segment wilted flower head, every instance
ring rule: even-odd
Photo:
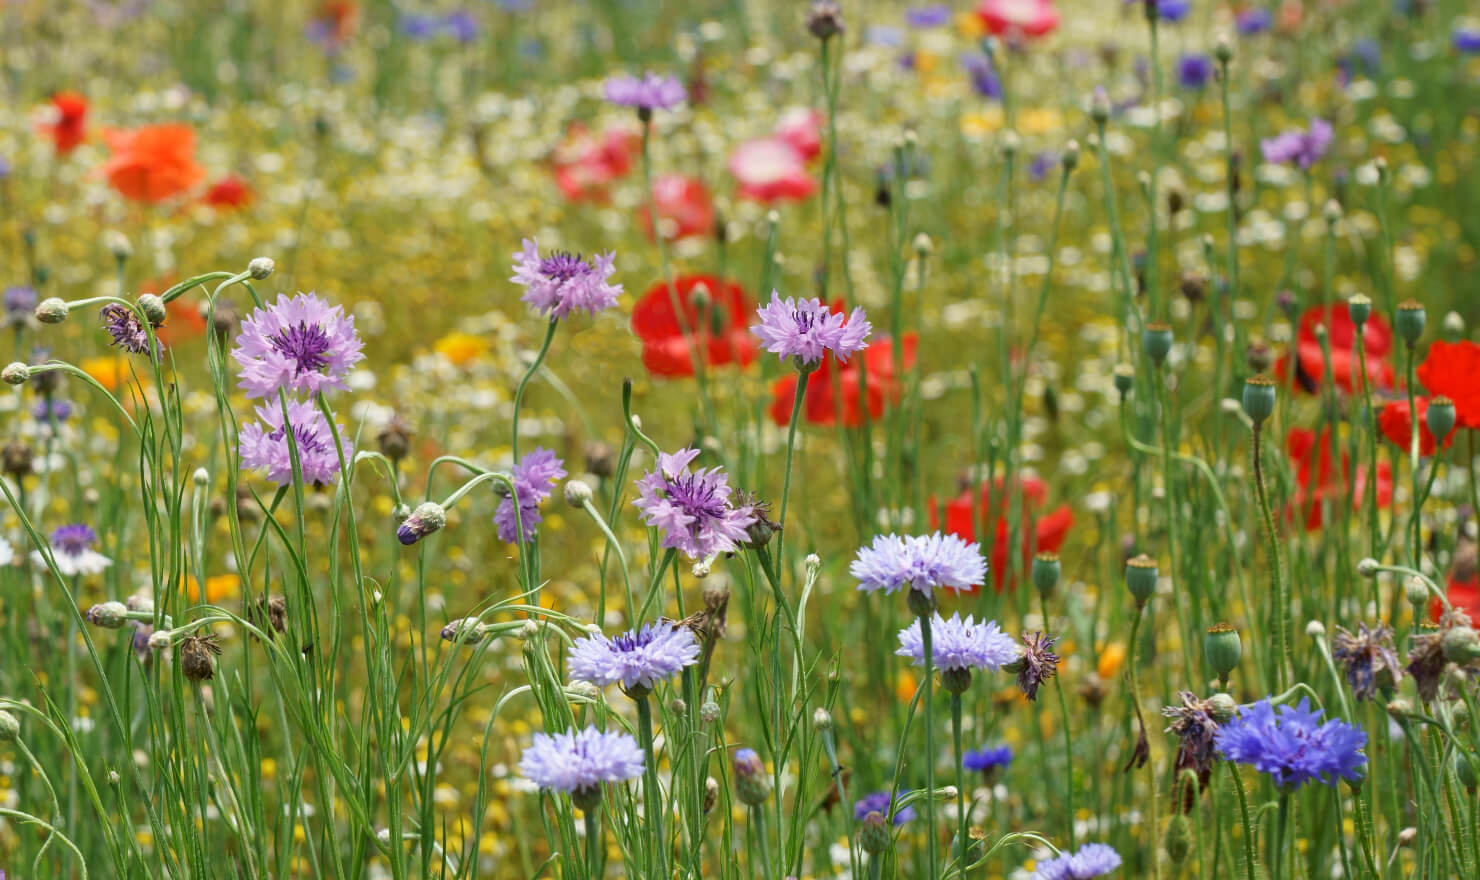
[[[1266,698],[1250,706],[1242,707],[1240,714],[1221,728],[1216,735],[1216,743],[1222,755],[1228,760],[1249,765],[1270,776],[1277,786],[1299,788],[1311,780],[1334,786],[1338,778],[1353,781],[1360,778],[1359,769],[1366,764],[1366,757],[1361,751],[1368,738],[1359,727],[1335,720],[1320,723],[1321,710],[1310,711],[1309,699],[1304,699],[1296,706],[1283,705],[1277,708]]]
[[[287,403],[287,424],[291,426],[303,479],[308,484],[334,484],[339,478],[341,450],[346,463],[353,457],[353,449],[341,426],[334,427],[340,438],[340,448],[336,449],[333,432],[323,413],[310,402],[290,399]],[[259,422],[250,423],[241,429],[239,441],[242,466],[246,469],[265,470],[269,480],[284,486],[293,482],[292,460],[285,427],[283,406],[276,402],[255,407]]]
[[[92,549],[99,539],[93,529],[84,524],[71,524],[57,528],[50,536],[50,548],[57,570],[65,577],[85,576],[98,574],[113,564],[112,560]],[[46,567],[46,558],[40,550],[31,552],[31,559],[39,567]]]
[[[1333,127],[1329,122],[1315,117],[1311,122],[1308,130],[1294,130],[1283,133],[1273,138],[1261,140],[1261,149],[1265,161],[1278,164],[1293,164],[1304,170],[1308,169],[1325,155],[1333,139]]]
[[[534,735],[531,746],[524,751],[519,764],[521,773],[542,788],[574,794],[589,789],[595,789],[604,783],[614,783],[636,778],[642,774],[644,767],[644,755],[633,736],[619,731],[605,732],[592,726],[577,732],[563,732],[552,735],[538,733]]]
[[[971,615],[962,620],[958,612],[948,620],[935,613],[932,624],[932,652],[934,665],[943,671],[954,670],[984,669],[994,671],[1015,660],[1018,655],[1015,641],[1001,630],[995,621],[974,622]],[[913,665],[924,665],[924,651],[921,636],[920,620],[916,618],[909,626],[898,633],[900,646],[895,653],[900,656],[911,658]]]
[[[344,314],[342,307],[329,305],[313,293],[300,293],[291,298],[280,294],[275,304],[257,309],[243,320],[232,356],[243,369],[239,384],[250,398],[274,397],[280,392],[315,394],[328,388],[346,388],[344,380],[350,368],[363,359],[362,342],[354,326],[354,318]]]
[[[1035,880],[1087,880],[1108,874],[1121,866],[1123,860],[1111,846],[1099,843],[1088,843],[1073,854],[1062,853],[1058,856],[1038,864],[1035,871]]]
[[[860,581],[858,589],[866,591],[882,590],[891,594],[904,586],[929,596],[939,587],[962,590],[985,581],[986,565],[977,543],[969,543],[952,534],[935,533],[922,536],[877,535],[871,546],[859,549],[849,572]]]
[[[891,814],[894,805],[910,793],[909,789],[900,789],[897,794],[897,798],[891,801],[890,790],[874,791],[856,802],[854,808],[855,819],[860,821],[871,812],[877,812],[887,817]],[[916,813],[913,807],[907,806],[893,813],[892,824],[898,826],[914,818]]]
[[[644,695],[655,687],[657,683],[674,675],[698,659],[700,648],[692,631],[668,621],[658,621],[610,639],[598,632],[575,642],[570,654],[569,667],[572,678],[602,687],[617,684],[634,697]]]
[[[1179,779],[1183,770],[1191,769],[1197,774],[1200,786],[1206,786],[1217,752],[1215,737],[1220,727],[1216,716],[1218,711],[1211,701],[1202,699],[1187,690],[1179,693],[1181,705],[1164,707],[1161,713],[1172,721],[1166,730],[1178,736],[1179,744],[1175,765]]]
[[[513,256],[514,274],[510,280],[526,289],[521,299],[538,314],[554,319],[564,319],[576,310],[592,315],[615,305],[622,290],[622,284],[611,285],[607,281],[614,272],[614,252],[598,255],[590,263],[577,254],[559,250],[541,258],[536,239],[523,239],[521,251]]]
[[[1431,703],[1438,695],[1439,689],[1448,660],[1444,651],[1444,641],[1451,631],[1471,629],[1471,623],[1465,612],[1457,608],[1445,612],[1440,618],[1437,627],[1424,626],[1411,637],[1407,664],[1404,670],[1414,679],[1421,701]]]
[[[552,451],[539,447],[523,456],[511,470],[514,492],[500,500],[494,519],[500,539],[509,543],[531,540],[543,517],[538,506],[551,496],[554,483],[567,475],[562,462]]]
[[[647,524],[663,531],[662,547],[681,550],[690,560],[698,560],[718,553],[731,552],[748,540],[747,528],[755,519],[752,507],[748,505],[735,506],[727,474],[720,468],[701,469],[690,472],[689,465],[699,454],[699,449],[687,448],[672,454],[659,453],[658,467],[637,481],[639,496],[634,502]]]
[[[1360,700],[1374,699],[1379,688],[1391,688],[1402,675],[1402,667],[1394,650],[1392,629],[1382,622],[1369,629],[1365,623],[1359,623],[1356,635],[1338,626],[1332,640],[1332,656],[1344,671],[1356,697]]]
[[[134,311],[118,303],[109,303],[100,309],[100,315],[104,328],[109,334],[112,345],[134,354],[150,354],[150,335]]]
[[[622,75],[611,77],[604,82],[604,93],[607,101],[617,105],[637,108],[641,114],[644,110],[649,114],[656,109],[669,110],[686,101],[687,91],[679,80],[670,76],[662,76],[648,71],[641,77]]]
[[[778,292],[773,290],[771,302],[756,311],[761,322],[750,329],[764,342],[767,350],[777,354],[783,360],[794,357],[799,364],[815,368],[830,351],[839,362],[846,363],[851,355],[867,347],[867,339],[872,329],[861,307],[855,307],[849,316],[834,312],[818,299],[781,299]]]
[[[1051,651],[1058,638],[1053,636],[1047,636],[1040,632],[1029,633],[1023,632],[1022,637],[1021,657],[1004,668],[1017,674],[1017,684],[1029,701],[1036,700],[1037,691],[1042,684],[1054,676],[1060,657]]]
[[[180,660],[181,670],[185,677],[197,682],[213,679],[216,671],[214,657],[219,656],[222,652],[218,637],[210,632],[203,635],[191,635],[180,642]]]

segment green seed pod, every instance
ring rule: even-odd
[[[1456,419],[1455,405],[1451,399],[1441,395],[1430,400],[1426,413],[1426,423],[1429,431],[1438,443],[1448,437],[1454,427]]]
[[[1276,400],[1276,384],[1272,378],[1263,374],[1248,377],[1245,383],[1242,396],[1242,405],[1245,412],[1256,425],[1260,425],[1273,414]]]
[[[1370,318],[1372,307],[1371,299],[1363,294],[1355,294],[1348,299],[1348,313],[1353,323],[1360,327]]]
[[[1416,344],[1423,333],[1426,320],[1424,306],[1415,300],[1410,299],[1400,303],[1397,307],[1395,319],[1395,328],[1399,336],[1405,340],[1410,346]]]
[[[1152,363],[1158,367],[1162,366],[1171,350],[1173,339],[1173,331],[1169,324],[1162,323],[1150,323],[1145,326],[1142,333],[1142,339],[1143,349]]]
[[[1134,368],[1127,364],[1119,364],[1114,368],[1113,379],[1114,386],[1120,395],[1122,399],[1130,392],[1134,383]]]
[[[1454,770],[1460,782],[1473,797],[1480,785],[1480,773],[1477,773],[1477,763],[1480,759],[1472,750],[1457,750],[1452,759]]]
[[[1155,559],[1143,554],[1128,560],[1125,570],[1125,581],[1128,589],[1134,598],[1138,609],[1144,607],[1155,590],[1158,577],[1158,565]]]
[[[1039,591],[1046,596],[1052,594],[1061,576],[1061,563],[1057,554],[1045,552],[1036,555],[1033,561],[1031,572],[1032,581]]]
[[[1184,815],[1177,813],[1169,823],[1164,838],[1164,844],[1168,855],[1174,865],[1181,865],[1186,859],[1190,852],[1192,841],[1188,823]]]
[[[571,793],[572,804],[584,813],[598,809],[602,798],[602,790],[599,784],[587,787],[575,789]]]
[[[1241,659],[1241,639],[1238,632],[1231,624],[1220,622],[1209,628],[1204,638],[1204,655],[1208,666],[1219,679],[1226,682],[1229,676],[1237,667]]]
[[[881,855],[889,848],[891,832],[887,821],[880,811],[870,811],[862,821],[859,833],[859,839],[861,847],[865,852],[873,856]]]

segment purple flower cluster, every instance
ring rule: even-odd
[[[1213,79],[1215,71],[1213,61],[1208,55],[1201,53],[1185,53],[1178,59],[1177,70],[1179,83],[1185,88],[1192,90],[1202,90]]]
[[[950,22],[952,13],[949,5],[941,3],[909,8],[905,14],[906,21],[912,28],[925,29],[944,26]]]
[[[753,505],[734,505],[727,475],[720,467],[690,471],[689,465],[699,454],[699,449],[689,448],[672,454],[659,453],[657,468],[636,482],[640,495],[634,502],[647,525],[663,532],[662,547],[681,550],[690,560],[700,560],[719,553],[732,552],[747,538],[746,529],[756,518]]]
[[[1277,786],[1296,788],[1314,780],[1333,786],[1338,778],[1353,781],[1360,779],[1360,770],[1368,761],[1361,750],[1366,745],[1367,735],[1358,727],[1336,720],[1320,722],[1321,710],[1310,711],[1308,698],[1294,706],[1284,705],[1277,708],[1267,698],[1250,706],[1242,707],[1240,714],[1217,731],[1216,742],[1221,754],[1230,761],[1251,765],[1271,777]]]
[[[687,100],[687,91],[682,83],[676,78],[648,72],[642,77],[623,75],[611,77],[604,82],[604,94],[607,101],[616,105],[632,107],[648,113],[655,109],[670,110]]]
[[[968,543],[953,534],[936,533],[923,536],[906,536],[886,535],[876,536],[871,546],[859,549],[849,571],[859,582],[859,589],[865,591],[883,590],[888,594],[905,587],[930,595],[937,588],[945,587],[959,591],[984,582],[986,574],[986,562],[977,543]]]
[[[975,750],[968,750],[963,754],[962,763],[965,769],[981,772],[985,772],[999,768],[1004,768],[1010,765],[1013,758],[1013,753],[1011,747],[1005,746],[992,747]]]
[[[150,341],[148,332],[134,311],[118,303],[111,303],[102,307],[100,314],[104,328],[109,334],[111,344],[119,348],[134,354],[150,354]]]
[[[898,792],[898,798],[892,801],[889,790],[876,791],[867,795],[855,803],[854,808],[855,819],[860,821],[871,812],[878,812],[888,818],[893,805],[910,793],[908,789],[903,789]],[[893,814],[892,824],[898,826],[915,818],[916,813],[913,807],[907,806]]]
[[[232,356],[242,368],[239,385],[251,399],[275,397],[280,392],[315,394],[329,388],[345,389],[344,379],[350,368],[363,359],[362,343],[351,316],[346,316],[340,306],[332,306],[312,293],[290,297],[280,294],[275,304],[257,309],[243,320]]]
[[[771,302],[756,311],[761,323],[750,328],[764,343],[767,350],[777,354],[783,360],[794,358],[802,365],[816,367],[830,351],[839,362],[846,362],[851,355],[867,347],[867,339],[872,329],[861,307],[855,308],[850,315],[833,312],[818,299],[781,299],[774,289]]]
[[[501,500],[495,512],[494,520],[500,540],[510,543],[531,541],[542,518],[539,506],[551,495],[553,483],[567,475],[562,462],[552,451],[539,447],[523,456],[510,471],[515,491]]]
[[[39,299],[39,295],[34,288],[26,286],[13,286],[6,289],[3,294],[3,316],[5,324],[10,325],[30,322]]]
[[[526,288],[522,300],[541,316],[562,320],[577,310],[592,315],[615,305],[622,290],[622,284],[610,285],[608,280],[614,271],[614,252],[598,255],[590,262],[575,254],[559,251],[541,257],[536,239],[523,239],[521,251],[513,256],[514,274],[510,280]]]
[[[1034,876],[1035,880],[1087,880],[1108,874],[1121,866],[1123,860],[1111,846],[1099,843],[1088,843],[1073,854],[1062,853],[1058,856],[1037,864]]]
[[[536,733],[531,744],[523,753],[519,766],[524,775],[543,789],[572,793],[597,787],[604,783],[620,782],[636,778],[642,774],[644,767],[644,755],[633,736],[619,731],[601,731],[593,726],[577,732],[562,732],[551,735]]]
[[[598,632],[575,642],[569,657],[569,668],[573,680],[585,681],[600,687],[617,684],[634,696],[643,695],[652,690],[658,682],[665,680],[697,661],[701,649],[690,629],[665,621],[659,621],[610,639]]]
[[[1236,27],[1240,35],[1247,36],[1253,36],[1269,30],[1273,23],[1273,14],[1265,7],[1250,7],[1238,11],[1235,15]]]
[[[1314,117],[1310,123],[1308,130],[1293,130],[1285,132],[1273,138],[1261,140],[1261,151],[1265,161],[1278,164],[1294,164],[1304,171],[1325,156],[1332,142],[1334,130],[1330,122]]]
[[[290,485],[293,480],[292,458],[286,429],[291,428],[303,479],[306,484],[333,484],[339,479],[341,450],[346,463],[353,457],[352,445],[338,425],[333,431],[323,413],[310,402],[298,400],[288,400],[286,426],[283,407],[276,403],[259,406],[255,410],[260,422],[251,423],[242,428],[239,439],[241,461],[244,468],[265,471],[269,480],[283,486]],[[334,430],[340,435],[341,448],[336,449]]]
[[[942,671],[980,669],[995,671],[1017,659],[1019,653],[1015,639],[1001,631],[996,621],[974,622],[972,615],[962,620],[958,612],[947,620],[936,612],[932,624],[932,652],[934,664]],[[909,657],[916,666],[924,665],[924,648],[921,637],[920,619],[916,618],[909,626],[898,633],[900,646],[895,652],[898,656]]]

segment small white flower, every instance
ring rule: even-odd
[[[50,540],[50,550],[57,569],[64,576],[73,577],[99,574],[112,565],[112,560],[92,549],[97,536],[87,525],[75,524],[60,527],[52,533]],[[33,563],[42,568],[47,568],[47,557],[38,549],[29,554]]]

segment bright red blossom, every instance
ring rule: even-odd
[[[631,171],[634,153],[640,142],[640,135],[629,128],[610,128],[598,138],[583,125],[574,122],[567,130],[566,139],[556,147],[551,158],[551,164],[557,185],[568,200],[606,201],[609,185]]]
[[[674,240],[709,234],[714,230],[715,213],[709,190],[696,178],[673,174],[660,176],[653,181],[653,202],[665,239]],[[638,219],[646,234],[651,240],[653,233],[647,206],[638,209]]]
[[[1323,502],[1329,499],[1335,505],[1348,498],[1353,510],[1360,509],[1366,495],[1368,472],[1365,466],[1356,467],[1353,485],[1347,485],[1350,464],[1346,453],[1341,454],[1341,474],[1334,473],[1330,451],[1331,436],[1329,428],[1322,431],[1319,437],[1310,429],[1292,428],[1287,435],[1287,451],[1297,474],[1297,486],[1288,516],[1295,517],[1302,512],[1306,530],[1311,531],[1321,529],[1323,522]],[[1391,467],[1386,461],[1378,463],[1376,488],[1378,507],[1387,507],[1392,496]]]
[[[52,96],[50,111],[52,115],[50,119],[38,126],[39,130],[53,139],[57,153],[63,155],[68,154],[84,141],[86,133],[85,124],[89,105],[87,99],[81,94],[71,91],[61,91]]]
[[[745,367],[756,357],[756,341],[746,325],[756,306],[738,284],[709,275],[691,275],[677,278],[673,283],[685,320],[682,325],[673,307],[673,298],[664,282],[657,283],[646,292],[633,308],[631,327],[643,344],[642,362],[652,374],[667,377],[684,377],[694,375],[694,364],[683,331],[685,325],[694,336],[693,341],[709,366],[737,363]],[[702,316],[693,301],[695,291],[701,287],[707,290],[710,301]]]
[[[206,171],[194,161],[195,134],[189,126],[177,124],[161,124],[130,130],[105,130],[102,136],[114,154],[99,169],[113,187],[128,199],[139,201],[160,202],[183,193],[199,183]]]
[[[233,209],[243,207],[251,203],[254,198],[254,194],[245,181],[235,175],[227,175],[214,183],[208,188],[203,198],[204,202],[214,207],[224,209]]]
[[[1430,393],[1449,397],[1455,404],[1457,425],[1466,428],[1480,428],[1480,346],[1467,340],[1455,343],[1438,340],[1431,344],[1425,359],[1416,370],[1417,378]]]
[[[867,406],[870,419],[876,420],[882,417],[886,404],[896,403],[900,395],[899,381],[895,371],[894,343],[888,336],[870,339],[869,347],[839,367],[831,358],[824,358],[821,366],[810,375],[802,410],[803,418],[809,423],[821,426],[835,425],[840,410],[846,427],[860,427],[863,423],[863,411],[860,405],[863,382],[859,362],[866,364]],[[773,402],[769,413],[778,426],[788,426],[794,405],[798,375],[791,373],[777,380],[773,386]],[[904,370],[911,370],[916,360],[917,334],[906,334],[903,338],[902,354]],[[835,303],[832,311],[841,311],[842,303]]]
[[[1303,313],[1298,324],[1294,349],[1296,357],[1296,376],[1299,387],[1310,393],[1318,393],[1325,377],[1325,356],[1321,342],[1316,335],[1316,327],[1323,324],[1327,329],[1333,384],[1349,394],[1361,390],[1356,381],[1360,368],[1360,356],[1354,347],[1356,340],[1356,327],[1344,302],[1328,306],[1314,306]],[[1392,388],[1394,380],[1393,366],[1385,360],[1392,349],[1393,334],[1386,322],[1378,314],[1372,314],[1364,324],[1362,339],[1365,348],[1367,375],[1372,387]],[[1287,353],[1276,363],[1276,374],[1282,379],[1288,378],[1290,358]]]
[[[1011,564],[1009,558],[1009,526],[1006,516],[1009,501],[1003,478],[999,477],[990,483],[984,482],[975,494],[968,488],[945,506],[945,530],[968,541],[976,541],[976,525],[983,520],[996,522],[989,567],[998,592],[1008,585],[1006,578]],[[1058,552],[1073,524],[1073,510],[1067,505],[1060,505],[1044,515],[1039,515],[1047,500],[1047,485],[1033,474],[1020,477],[1020,552],[1024,572],[1030,567],[1033,554],[1041,552]],[[934,505],[931,506],[932,528],[936,527]]]
[[[1403,450],[1408,450],[1411,439],[1412,425],[1410,419],[1407,399],[1388,402],[1378,414],[1378,426],[1388,440]],[[1422,456],[1432,456],[1436,450],[1436,441],[1426,424],[1426,413],[1431,399],[1424,397],[1416,397],[1415,404],[1419,421],[1419,451]],[[1445,448],[1450,447],[1454,435],[1452,431],[1444,443]]]

